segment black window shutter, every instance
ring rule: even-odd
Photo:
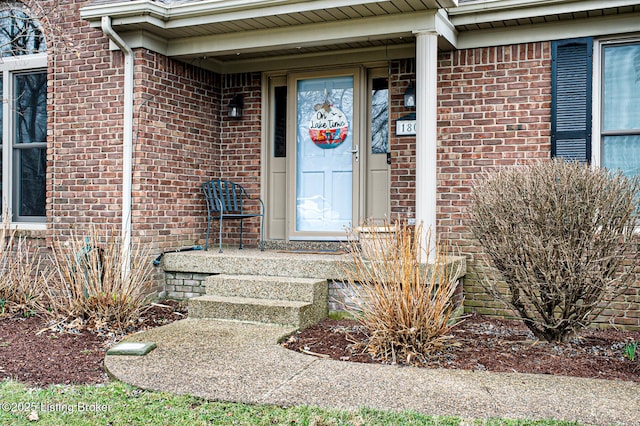
[[[591,159],[592,95],[593,44],[591,38],[578,38],[552,42],[552,92],[551,155],[573,161],[589,163]]]

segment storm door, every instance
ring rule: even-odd
[[[358,117],[359,105],[358,74],[354,72],[349,74],[324,76],[310,75],[292,76],[290,86],[294,90],[290,105],[290,123],[294,126],[290,134],[295,136],[290,139],[294,161],[289,161],[292,181],[290,196],[295,197],[290,204],[291,217],[289,235],[293,239],[344,239],[346,228],[352,226],[358,216],[359,194],[359,164],[360,156],[358,140]]]

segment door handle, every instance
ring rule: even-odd
[[[350,151],[352,152],[350,153],[355,154],[355,161],[358,162],[359,160],[359,144],[356,144],[355,147],[356,148]]]

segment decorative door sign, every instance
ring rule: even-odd
[[[346,116],[340,109],[325,101],[323,104],[317,104],[313,107],[315,111],[309,123],[309,131],[312,141],[321,148],[335,148],[344,142],[348,133],[348,122]]]

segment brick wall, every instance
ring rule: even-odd
[[[220,86],[220,76],[199,68],[169,59],[153,52],[136,51],[135,91],[133,198],[132,217],[133,235],[140,241],[155,248],[159,251],[204,243],[206,220],[206,208],[200,185],[217,174],[220,154],[220,130],[219,123],[221,111]]]
[[[481,264],[479,249],[465,223],[468,196],[476,179],[496,168],[550,157],[551,52],[549,43],[534,43],[525,45],[506,46],[441,53],[439,59],[438,90],[438,231],[440,238],[450,243],[469,258],[468,273],[465,278],[465,304],[467,309],[487,314],[505,314],[503,306],[485,293],[479,283],[478,269]]]
[[[551,58],[550,43],[533,43],[524,45],[506,46],[441,53],[439,59],[438,88],[438,235],[468,257],[468,273],[465,277],[465,304],[467,310],[494,315],[510,315],[503,305],[487,295],[480,283],[484,273],[482,254],[465,223],[469,195],[476,179],[496,168],[518,164],[533,160],[550,158],[551,86]],[[598,323],[611,323],[640,328],[640,305],[639,288],[633,288],[598,319]]]
[[[214,172],[214,176],[224,179],[236,181],[244,186],[250,197],[260,197],[260,175],[262,143],[261,138],[261,104],[262,98],[261,73],[244,73],[242,74],[231,74],[222,76],[222,115],[220,125],[220,145],[219,168]],[[259,239],[259,218],[252,218],[244,221],[243,228],[244,242],[250,246],[256,247]],[[237,94],[243,95],[244,104],[243,114],[240,119],[234,119],[227,116],[227,106],[230,100]],[[239,227],[232,221],[225,225],[225,233],[223,237],[223,242],[235,245],[239,245]],[[257,212],[258,203],[251,203],[247,207]],[[216,236],[213,241],[217,240]]]
[[[34,2],[33,14],[42,20],[47,41],[49,62],[48,77],[49,82],[48,103],[47,196],[47,220],[51,229],[62,230],[89,224],[98,226],[119,223],[122,174],[122,99],[123,61],[121,52],[109,52],[107,39],[99,29],[90,29],[89,24],[79,19],[79,9],[90,2],[84,1],[70,1],[63,7],[52,1]]]
[[[89,225],[110,229],[120,228],[122,207],[122,166],[124,79],[123,54],[119,51],[109,51],[109,42],[100,29],[92,29],[87,22],[80,19],[79,9],[91,2],[73,1],[61,8],[56,2],[36,2],[33,10],[46,16],[45,27],[49,49],[49,127],[47,183],[47,220],[54,236],[71,228],[80,229]],[[221,81],[218,75],[138,48],[135,53],[134,150],[132,215],[133,238],[145,244],[154,252],[203,242],[206,223],[206,209],[199,187],[202,182],[214,175],[220,155],[220,141]]]
[[[395,124],[398,119],[411,113],[415,113],[415,108],[404,108],[404,92],[410,84],[415,84],[415,61],[411,59],[392,62],[390,72],[390,146],[391,158],[390,181],[390,207],[392,219],[397,219],[415,218],[415,171],[416,167],[415,158],[415,136],[409,136],[399,137],[395,136]]]

